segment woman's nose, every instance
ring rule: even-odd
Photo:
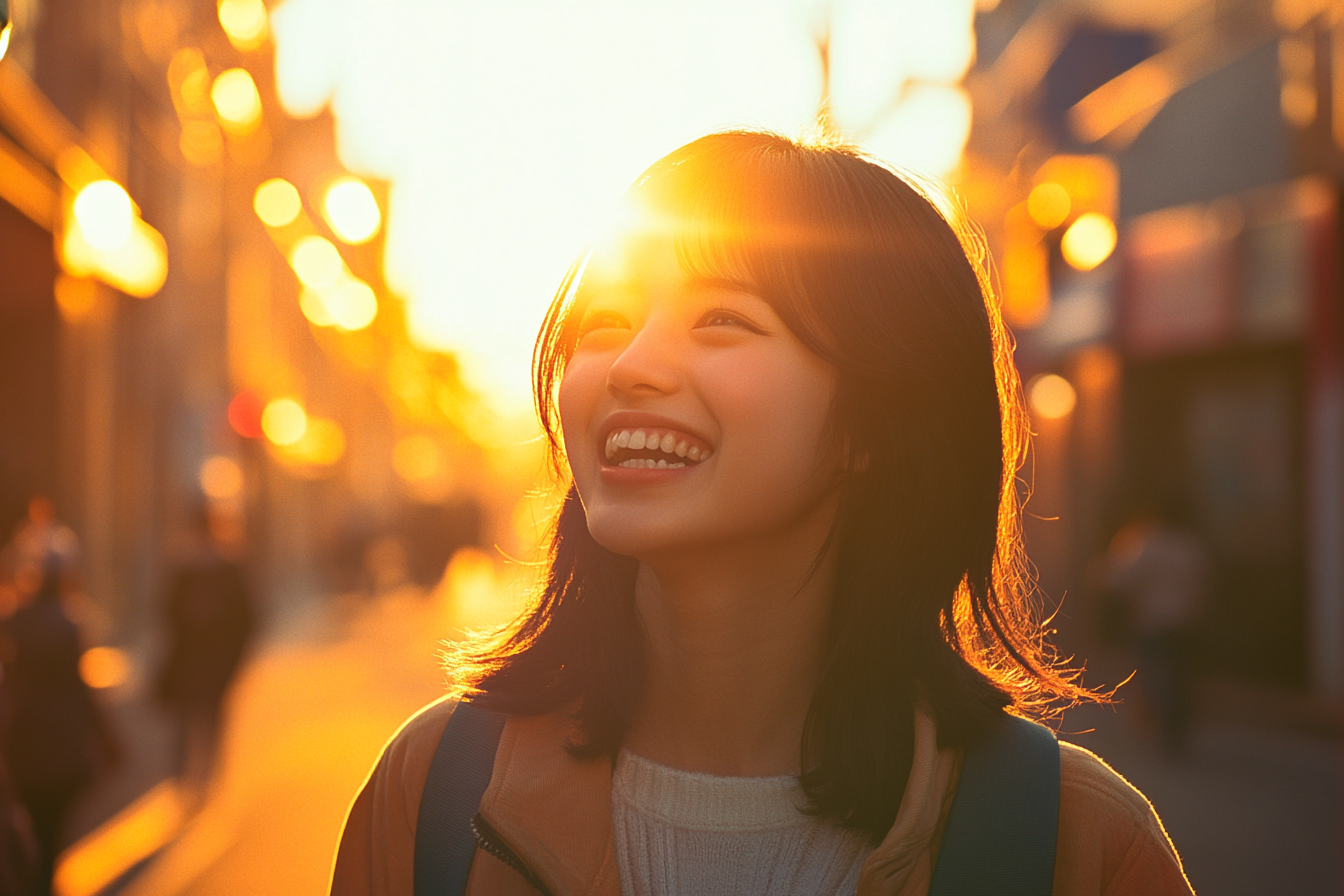
[[[613,363],[608,374],[608,387],[616,392],[636,395],[674,392],[680,386],[681,376],[679,365],[680,352],[676,348],[674,335],[656,321],[648,320],[636,333]]]

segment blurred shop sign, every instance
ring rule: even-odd
[[[1319,178],[1304,178],[1286,187],[1254,193],[1247,196],[1248,220],[1244,236],[1243,275],[1239,312],[1241,335],[1249,341],[1276,341],[1300,338],[1306,333],[1314,292],[1326,286],[1327,272],[1333,250],[1335,198],[1333,187]]]
[[[1287,342],[1304,337],[1313,291],[1319,287],[1333,225],[1334,196],[1329,186],[1317,179],[1307,179],[1202,205],[1183,206],[1146,214],[1132,221],[1127,233],[1119,328],[1123,346],[1134,356],[1151,357],[1205,350],[1235,343]]]
[[[1056,356],[1086,345],[1106,340],[1112,335],[1114,323],[1114,276],[1098,271],[1076,275],[1060,282],[1045,321],[1032,336],[1033,344],[1049,355]]]
[[[1122,315],[1122,337],[1127,349],[1138,355],[1159,355],[1209,348],[1228,339],[1232,325],[1236,225],[1220,212],[1206,206],[1184,206],[1143,215],[1131,224],[1127,257],[1127,293]]]

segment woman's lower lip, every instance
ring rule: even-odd
[[[655,468],[648,467],[636,468],[609,464],[604,462],[600,466],[600,474],[604,480],[621,484],[655,483],[668,481],[690,474],[699,464],[681,467]]]

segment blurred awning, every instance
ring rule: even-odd
[[[64,150],[80,143],[78,132],[52,105],[18,65],[9,60],[0,63],[0,125],[5,133],[0,135],[0,197],[46,230],[54,232],[60,200],[59,177],[56,173],[55,161]]]
[[[94,277],[127,294],[142,298],[155,294],[163,284],[167,270],[166,243],[158,231],[144,222],[129,195],[84,147],[85,142],[77,129],[62,115],[13,60],[0,60],[0,197],[55,237],[62,268],[73,277]],[[91,227],[81,208],[91,208],[98,227]]]

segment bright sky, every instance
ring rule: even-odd
[[[305,117],[331,103],[338,125],[338,152],[349,169],[391,180],[386,272],[390,285],[407,300],[413,339],[459,354],[470,381],[510,409],[528,405],[530,348],[546,306],[571,260],[596,233],[625,188],[648,164],[685,142],[718,128],[752,125],[797,134],[813,122],[822,85],[815,35],[831,10],[832,116],[843,132],[889,162],[937,175],[954,168],[970,128],[970,104],[957,85],[973,57],[972,0],[881,0],[823,3],[818,0],[557,2],[418,0],[287,0],[273,14],[279,91],[287,112]]]

